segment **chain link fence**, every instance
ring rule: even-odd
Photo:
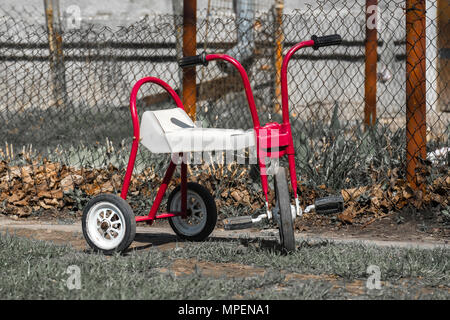
[[[144,76],[160,77],[181,94],[182,73],[176,62],[180,54],[179,33],[182,18],[174,15],[152,15],[127,26],[112,28],[84,23],[77,29],[61,27],[60,48],[52,48],[44,13],[39,15],[37,10],[2,9],[0,20],[0,111],[2,145],[0,149],[0,193],[4,212],[25,215],[44,209],[70,206],[80,209],[86,199],[100,192],[119,192],[132,141],[132,125],[129,110],[129,97],[132,85]],[[361,199],[361,188],[376,186],[384,191],[395,184],[392,179],[405,180],[407,169],[407,92],[406,9],[403,1],[379,1],[376,48],[376,120],[368,127],[366,121],[367,111],[365,91],[367,59],[366,48],[366,8],[364,2],[354,0],[344,1],[334,0],[308,5],[303,9],[279,16],[274,2],[268,10],[255,12],[251,32],[252,55],[243,61],[252,85],[261,122],[280,121],[277,52],[281,42],[283,55],[297,42],[310,39],[312,35],[341,34],[343,45],[298,52],[290,63],[288,73],[290,111],[301,191],[314,190],[314,195],[356,189]],[[438,179],[448,179],[449,149],[449,58],[448,17],[442,23],[436,1],[426,1],[426,89],[423,95],[426,99],[426,158],[421,163],[426,167],[424,177],[430,186]],[[219,64],[212,63],[207,67],[197,68],[197,120],[208,127],[249,129],[252,123],[240,78]],[[262,207],[259,179],[251,166],[229,165],[192,166],[194,178],[207,184],[226,205],[231,198],[249,204],[250,213]],[[240,45],[239,20],[234,12],[211,8],[197,13],[197,51],[212,53],[225,52]],[[162,172],[168,163],[168,156],[153,155],[141,148],[137,160],[131,187],[131,200],[135,207],[151,203]],[[153,86],[144,86],[139,94],[137,107],[139,112],[174,107],[173,103],[164,92]],[[238,190],[239,196],[231,195],[233,188]],[[203,178],[202,173],[210,174],[212,178]],[[304,198],[302,204],[306,204],[312,199]]]

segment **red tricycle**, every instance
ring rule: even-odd
[[[192,67],[201,64],[205,66],[212,60],[224,60],[236,68],[242,79],[254,127],[247,131],[235,129],[204,128],[196,126],[187,114],[177,93],[166,82],[154,77],[146,77],[139,80],[132,89],[130,100],[130,108],[133,126],[133,142],[120,197],[112,194],[101,194],[91,199],[83,210],[82,225],[84,237],[93,250],[107,254],[125,251],[135,238],[136,222],[152,223],[157,219],[169,219],[169,223],[174,232],[182,239],[193,241],[201,241],[207,238],[215,227],[217,219],[217,210],[214,199],[210,192],[200,184],[187,181],[187,166],[186,155],[191,152],[224,151],[232,151],[249,147],[255,147],[265,201],[266,212],[256,218],[249,216],[224,219],[224,226],[228,229],[248,227],[263,219],[275,219],[279,226],[280,242],[282,248],[287,251],[295,250],[295,243],[293,223],[296,216],[301,216],[302,212],[297,195],[297,182],[294,146],[289,116],[288,99],[287,72],[289,60],[298,49],[305,47],[319,48],[325,46],[340,44],[342,39],[338,34],[320,37],[313,36],[311,40],[301,42],[290,49],[283,60],[281,72],[282,106],[282,123],[270,122],[261,126],[247,73],[238,61],[226,54],[202,54],[195,56],[182,58],[179,62],[180,67]],[[138,149],[140,142],[153,153],[167,153],[173,154],[148,216],[135,216],[126,199]],[[144,112],[139,123],[136,105],[136,97],[141,86],[148,82],[156,84],[166,90],[176,103],[177,108]],[[273,169],[276,203],[275,208],[270,208],[268,200],[268,173],[266,159],[278,159],[287,155],[290,179],[295,205],[291,204],[285,169],[280,166]],[[167,203],[167,212],[157,213],[175,170],[179,164],[181,168],[181,183],[170,193]]]

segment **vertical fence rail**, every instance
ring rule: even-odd
[[[174,15],[174,25],[175,47],[175,52],[177,61],[183,57],[183,0],[172,0],[172,7]],[[181,84],[183,77],[183,70],[178,70],[179,79],[178,79]],[[182,99],[184,93],[180,89],[178,93]]]
[[[426,159],[426,75],[426,44],[425,13],[426,11],[425,0],[407,0],[406,3],[406,136],[407,150],[406,159],[407,173],[406,171],[407,180],[413,188],[417,188],[422,187],[422,183],[417,180],[416,169],[418,162],[418,158]]]
[[[366,0],[366,28],[365,51],[365,94],[364,122],[366,127],[373,126],[376,122],[377,77],[377,63],[378,57],[377,48],[378,0]]]
[[[49,53],[50,69],[52,73],[52,83],[55,102],[56,106],[65,106],[66,89],[65,70],[62,46],[62,32],[59,3],[59,0],[44,0],[46,23],[48,38]]]
[[[450,112],[450,2],[447,0],[437,0],[437,46],[438,54],[437,75],[438,73],[437,82],[437,89],[439,97],[438,101],[439,105],[439,111],[444,112]]]
[[[284,1],[282,0],[277,0],[275,4],[274,11],[274,24],[275,46],[274,54],[275,84],[275,113],[281,113],[281,69],[283,57],[283,40],[284,42],[282,19],[283,15]]]
[[[196,0],[184,0],[183,7],[183,56],[192,56],[196,55],[197,43],[196,39],[197,33],[196,29],[197,19],[197,5]],[[191,118],[191,119],[195,120],[196,114],[196,100],[197,96],[196,79],[196,66],[183,69],[183,103],[186,111]]]

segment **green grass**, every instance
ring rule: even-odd
[[[193,256],[200,260],[216,262],[234,262],[278,270],[319,275],[324,274],[336,275],[347,280],[367,278],[366,268],[370,265],[379,265],[381,272],[381,280],[393,281],[402,278],[423,277],[423,281],[430,285],[446,284],[450,286],[450,250],[441,248],[430,250],[394,248],[383,248],[358,244],[335,244],[325,243],[318,245],[308,245],[303,242],[293,254],[283,255],[277,250],[268,249],[259,241],[254,241],[245,246],[237,246],[235,242],[222,242],[218,245],[205,242],[189,246],[177,252],[177,256],[187,258]]]
[[[325,244],[314,246],[301,245],[294,254],[284,255],[260,241],[249,242],[244,240],[228,241],[213,240],[201,243],[190,243],[173,250],[160,251],[154,248],[143,251],[132,251],[125,255],[115,255],[108,257],[98,254],[79,252],[68,246],[59,246],[46,242],[20,238],[7,234],[0,234],[0,299],[213,299],[343,299],[348,298],[369,299],[411,299],[416,298],[439,299],[449,299],[449,271],[450,251],[442,249],[430,250],[412,250],[369,247],[361,245],[343,245]],[[263,275],[249,274],[246,278],[220,276],[214,277],[204,275],[199,269],[191,274],[177,276],[169,271],[163,272],[157,268],[169,268],[176,259],[193,259],[212,262],[231,262],[264,268],[267,272]],[[381,268],[381,280],[386,281],[381,290],[369,290],[365,288],[367,265],[376,264]],[[68,290],[66,282],[70,275],[65,272],[70,265],[77,265],[81,270],[81,289]],[[325,279],[285,280],[288,273],[338,276],[333,283]],[[361,292],[355,296],[347,290],[346,284],[356,279],[360,280]]]

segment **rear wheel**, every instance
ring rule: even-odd
[[[189,182],[187,185],[187,217],[177,216],[169,219],[169,223],[173,230],[180,238],[191,241],[203,241],[209,236],[215,227],[217,220],[217,210],[214,199],[207,189],[197,183]],[[170,193],[167,206],[168,212],[181,212],[181,186],[178,186]]]
[[[110,194],[101,194],[90,200],[83,211],[82,224],[83,234],[88,244],[94,251],[101,252],[105,254],[111,254],[114,252],[121,252],[127,249],[134,239],[136,231],[136,224],[134,214],[131,208],[127,202],[118,196]]]
[[[282,247],[285,251],[290,252],[295,250],[295,242],[293,222],[290,201],[288,185],[285,170],[283,167],[280,167],[276,170],[275,177],[276,199],[279,210],[280,218],[279,228],[280,238],[280,243]]]

